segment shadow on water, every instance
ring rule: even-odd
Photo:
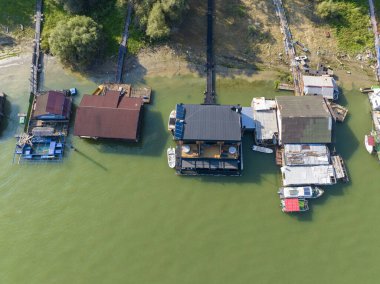
[[[8,127],[12,119],[11,115],[12,109],[17,113],[19,109],[19,107],[17,106],[12,106],[10,100],[9,102],[9,97],[6,96],[4,104],[4,115],[1,120],[0,125],[0,137],[4,139],[9,138],[13,135],[9,130]]]
[[[105,171],[109,171],[107,170],[109,169],[104,166],[99,162],[92,158],[88,155],[82,151],[76,148],[74,149],[74,153],[76,153],[80,155],[82,157],[94,164]]]

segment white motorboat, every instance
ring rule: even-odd
[[[309,186],[304,186],[302,187],[281,187],[278,193],[280,196],[280,198],[306,198],[304,199],[313,198],[317,198],[323,195],[324,192],[321,188]]]
[[[175,152],[175,148],[168,148],[167,150],[167,154],[168,164],[170,168],[174,168],[175,166],[176,161]]]
[[[365,143],[366,150],[371,154],[373,153],[375,144],[375,140],[373,136],[371,135],[365,135],[364,143]]]
[[[175,129],[176,115],[176,110],[172,110],[169,116],[168,125],[168,129],[169,131],[173,131]]]
[[[255,145],[253,145],[252,148],[253,152],[254,151],[270,154],[273,153],[273,150],[269,148],[264,147]]]

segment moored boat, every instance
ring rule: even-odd
[[[173,131],[175,129],[176,115],[176,110],[172,110],[169,116],[168,125],[168,129],[169,131]]]
[[[321,188],[309,186],[304,186],[302,187],[281,187],[278,193],[280,196],[280,198],[306,198],[304,199],[313,198],[317,198],[323,195],[324,192]]]
[[[375,144],[375,138],[371,135],[365,135],[364,143],[365,143],[366,150],[371,154],[373,153],[376,142]]]
[[[175,148],[168,148],[167,150],[167,154],[168,164],[170,168],[174,168],[175,166],[175,160],[176,162],[175,153]]]
[[[252,148],[253,151],[262,152],[262,153],[266,153],[270,154],[273,153],[273,150],[269,148],[264,147],[255,145],[253,145]]]
[[[281,199],[281,203],[282,211],[287,213],[296,212],[301,212],[308,211],[309,209],[307,200],[302,198],[284,198],[286,199]]]

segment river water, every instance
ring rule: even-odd
[[[0,69],[1,89],[8,94],[11,110],[0,139],[0,283],[197,283],[378,283],[379,276],[380,248],[377,242],[380,238],[379,203],[379,164],[364,149],[363,136],[371,127],[368,101],[352,83],[347,84],[342,102],[349,107],[350,115],[344,124],[338,125],[336,133],[336,150],[344,156],[352,182],[327,188],[324,197],[311,202],[311,211],[298,216],[282,214],[276,193],[281,181],[273,156],[250,152],[251,138],[245,137],[244,177],[179,177],[167,166],[166,148],[174,143],[166,130],[167,116],[177,102],[202,103],[205,79],[194,76],[187,76],[146,78],[140,81],[151,86],[154,91],[153,104],[145,107],[143,141],[139,144],[92,142],[70,137],[70,141],[79,151],[68,151],[62,164],[22,165],[12,164],[15,132],[17,128],[17,113],[27,110],[29,57],[23,65],[12,65]],[[248,82],[236,79],[222,79],[217,82],[218,103],[249,105],[253,96],[274,97],[273,82],[267,81]],[[45,89],[78,88],[81,94],[90,93],[102,80],[85,78],[65,71],[57,64],[47,63]],[[80,95],[74,102],[79,103]]]

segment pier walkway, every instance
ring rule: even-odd
[[[369,0],[370,11],[370,15],[371,19],[372,27],[374,33],[375,39],[375,46],[377,62],[376,71],[376,77],[379,82],[380,80],[380,36],[378,30],[377,22],[375,13],[375,9],[374,5],[373,0]]]
[[[294,45],[291,32],[286,18],[285,11],[283,7],[282,0],[273,0],[274,4],[276,8],[276,13],[280,20],[281,31],[284,36],[284,41],[285,51],[288,56],[290,61],[290,65],[293,77],[294,83],[294,87],[295,95],[298,96],[302,95],[303,93],[301,85],[302,80],[302,76],[299,64],[295,59],[296,55],[296,51]]]
[[[122,35],[122,39],[119,47],[118,58],[117,68],[116,77],[116,83],[121,83],[124,67],[124,62],[125,56],[127,53],[127,45],[129,34],[129,26],[131,21],[132,9],[132,5],[130,1],[128,5],[127,17],[126,18],[125,27]]]
[[[31,70],[30,85],[30,91],[33,95],[37,93],[39,89],[39,85],[40,73],[42,68],[42,64],[41,60],[42,54],[40,46],[41,37],[42,19],[42,0],[37,0],[36,4],[35,25],[35,37],[33,41],[34,42],[33,51]]]
[[[207,62],[206,66],[207,74],[207,81],[204,102],[204,104],[215,104],[215,66],[213,50],[213,31],[214,9],[214,0],[208,0],[207,19]]]

